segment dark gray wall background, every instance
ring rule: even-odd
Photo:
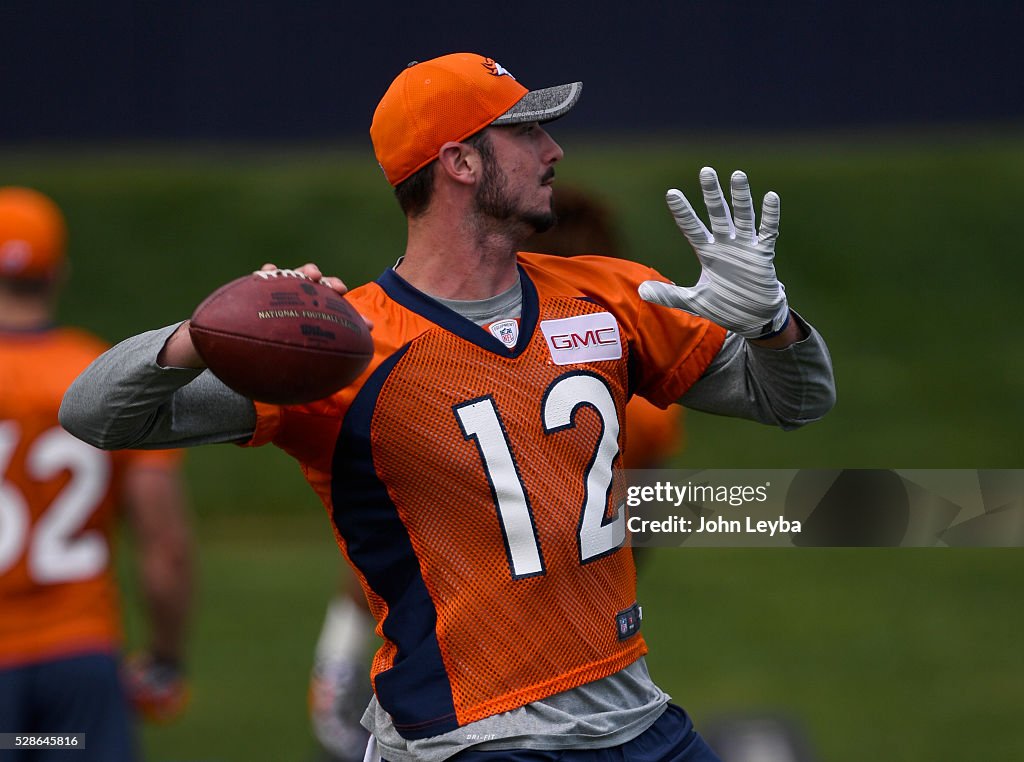
[[[566,4],[504,1],[430,3],[212,0],[150,1],[0,0],[0,142],[184,139],[325,140],[365,136],[374,106],[391,79],[408,61],[463,49],[492,55],[529,88],[582,78],[585,96],[571,118],[571,129],[605,132],[727,129],[731,131],[1019,121],[1024,117],[1024,2],[759,2],[595,2]]]

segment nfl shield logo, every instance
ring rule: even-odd
[[[518,329],[519,327],[517,319],[507,319],[492,323],[489,327],[490,332],[503,343],[506,347],[511,348],[516,346],[518,339]]]

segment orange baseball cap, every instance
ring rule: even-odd
[[[392,83],[376,108],[370,129],[370,133],[377,159],[391,185],[396,186],[437,157],[443,144],[450,141],[462,141],[488,126],[551,121],[565,114],[574,106],[583,89],[580,82],[531,91],[519,84],[507,70],[491,58],[471,53],[454,53],[424,62],[411,62]]]
[[[0,192],[0,278],[45,279],[54,277],[65,261],[66,226],[61,211],[53,201],[41,193],[30,189],[18,187],[1,187]]]

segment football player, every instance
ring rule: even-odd
[[[362,761],[367,732],[359,722],[372,691],[366,679],[373,621],[360,588],[351,575],[343,572],[339,592],[329,601],[315,650],[309,689],[309,709],[314,735],[332,762]],[[571,256],[587,253],[622,257],[620,239],[610,208],[595,195],[571,186],[559,186],[552,200],[556,224],[545,232],[532,235],[522,246],[525,251]],[[625,469],[650,469],[666,467],[684,444],[684,408],[676,404],[662,410],[638,395],[627,402],[625,415],[626,439],[630,444],[628,451],[621,453],[621,467]],[[634,559],[640,567],[643,549],[633,547]]]
[[[360,379],[324,400],[290,407],[255,403],[232,392],[209,373],[191,341],[187,321],[129,338],[94,362],[66,394],[60,419],[71,431],[98,446],[187,445],[215,442],[273,443],[294,457],[327,509],[338,542],[366,595],[383,643],[372,664],[374,696],[363,720],[381,757],[389,762],[610,758],[694,762],[716,760],[686,714],[650,679],[644,658],[645,645],[617,472],[626,402],[636,394],[663,408],[676,403],[791,429],[819,419],[833,406],[835,391],[830,359],[821,336],[791,308],[773,264],[779,220],[779,196],[767,194],[758,227],[746,175],[731,176],[731,211],[712,168],[699,173],[712,228],[707,229],[679,190],[667,193],[670,209],[701,262],[702,274],[695,288],[678,287],[647,266],[595,255],[566,258],[521,251],[529,235],[552,225],[552,185],[563,151],[542,126],[572,109],[582,91],[580,82],[530,92],[491,58],[461,52],[410,65],[396,77],[376,109],[370,132],[376,156],[407,220],[404,256],[377,280],[347,293],[347,300],[374,325],[375,357]],[[345,285],[310,263],[299,270],[345,293]]]
[[[58,424],[57,411],[67,386],[107,345],[80,329],[54,325],[54,312],[67,269],[64,216],[49,198],[29,188],[0,187],[0,612],[0,733],[86,734],[86,747],[73,755],[76,759],[115,762],[138,759],[128,699],[149,718],[167,720],[182,709],[186,696],[182,661],[192,573],[185,495],[179,472],[180,453],[171,451],[102,451],[70,435]],[[138,559],[138,572],[149,624],[149,648],[121,667],[119,654],[123,642],[113,554],[113,536],[118,519],[125,519],[133,532]],[[32,760],[66,752],[35,747]]]

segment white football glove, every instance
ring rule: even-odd
[[[755,233],[755,218],[747,176],[740,170],[731,175],[731,192],[735,221],[726,202],[715,169],[706,166],[700,172],[700,181],[711,224],[711,233],[694,212],[686,197],[677,189],[668,190],[665,198],[677,224],[694,249],[702,268],[699,279],[692,288],[656,281],[646,281],[639,286],[639,294],[646,301],[683,310],[703,317],[748,339],[765,338],[783,330],[790,316],[784,287],[778,280],[773,263],[775,241],[778,235],[780,215],[780,198],[774,191],[765,194],[760,229]]]

